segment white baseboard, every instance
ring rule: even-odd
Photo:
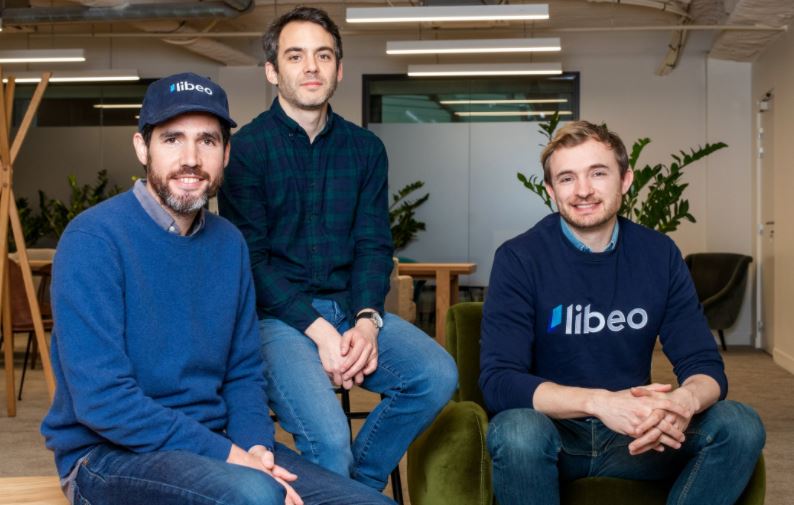
[[[776,347],[773,352],[773,358],[775,362],[789,372],[794,374],[794,356],[791,355],[783,351]]]

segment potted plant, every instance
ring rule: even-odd
[[[684,219],[693,223],[697,221],[690,212],[688,200],[683,197],[688,184],[681,181],[685,167],[728,146],[724,142],[710,143],[671,155],[673,160],[669,165],[662,164],[646,165],[637,169],[637,161],[643,149],[651,142],[649,138],[641,138],[634,142],[629,158],[629,165],[634,173],[634,180],[628,192],[624,195],[619,214],[649,228],[665,233],[675,231]],[[534,175],[527,176],[519,172],[516,177],[525,187],[541,198],[546,206],[553,211],[553,204],[541,178]],[[540,123],[540,131],[550,142],[559,123],[559,117],[556,113],[549,121]]]

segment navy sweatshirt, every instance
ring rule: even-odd
[[[229,222],[207,212],[204,229],[188,237],[171,234],[153,221],[130,190],[86,211],[72,221],[59,241],[53,267],[52,294],[55,326],[52,335],[52,362],[57,384],[55,398],[41,429],[48,447],[54,451],[59,475],[65,477],[77,460],[98,444],[111,443],[139,453],[180,449],[225,461],[233,442],[246,450],[255,444],[273,446],[273,424],[268,414],[248,250],[240,232]]]
[[[504,243],[496,252],[482,321],[481,366],[480,384],[488,409],[494,414],[510,408],[532,408],[534,392],[542,382],[549,381],[562,385],[617,391],[646,383],[649,379],[653,347],[658,336],[680,384],[694,374],[704,374],[716,379],[723,399],[727,393],[727,383],[722,360],[699,303],[691,277],[678,249],[669,237],[621,218],[618,244],[612,251],[601,253],[580,252],[564,236],[559,223],[560,215],[555,213],[546,217],[530,230]]]

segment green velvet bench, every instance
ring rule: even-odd
[[[442,411],[431,426],[413,442],[408,452],[408,480],[411,505],[492,505],[491,464],[486,445],[486,436],[488,421],[481,392],[478,385],[480,324],[482,313],[482,303],[460,303],[450,308],[446,320],[446,348],[456,360],[459,373],[459,388],[454,398]],[[580,479],[561,486],[561,503],[566,504],[607,505],[664,505],[670,483],[650,481],[637,481],[600,477]],[[737,505],[763,505],[765,495],[765,470],[763,456],[758,462],[754,473]]]

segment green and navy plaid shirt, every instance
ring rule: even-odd
[[[260,317],[275,317],[302,331],[320,316],[311,304],[313,298],[334,299],[351,316],[362,308],[371,307],[382,313],[391,270],[393,249],[388,215],[387,158],[383,143],[372,133],[345,120],[329,109],[326,126],[311,144],[304,129],[284,113],[276,98],[270,108],[238,131],[232,138],[230,160],[219,196],[219,211],[242,231],[248,244],[256,290],[257,308]]]

